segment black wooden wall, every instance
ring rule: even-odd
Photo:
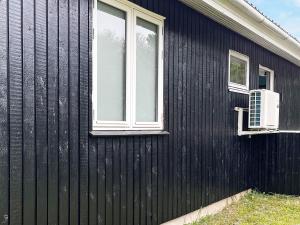
[[[131,225],[158,224],[252,187],[287,193],[300,193],[299,185],[300,139],[298,135],[277,135],[248,138],[236,136],[237,116],[233,110],[235,106],[247,107],[247,96],[228,92],[227,79],[228,51],[232,49],[250,56],[251,88],[257,88],[258,65],[262,64],[275,70],[276,91],[282,93],[281,126],[286,129],[300,129],[300,103],[296,100],[299,95],[300,68],[273,54],[174,0],[135,0],[137,4],[165,16],[165,44],[164,69],[165,85],[164,89],[165,127],[171,134],[167,136],[151,136],[95,137],[89,136],[91,121],[91,84],[92,60],[91,35],[92,19],[91,0],[0,0],[0,223],[14,225],[78,225],[111,224]]]

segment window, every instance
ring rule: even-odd
[[[274,91],[274,71],[271,70],[266,67],[259,65],[259,89],[265,89],[269,90]]]
[[[146,10],[128,1],[120,0],[94,0],[94,15],[93,25],[94,29],[93,54],[93,130],[163,130],[163,22],[164,18],[156,14]]]
[[[249,92],[249,58],[246,56],[234,51],[230,50],[229,53],[229,90],[231,91],[248,94]]]

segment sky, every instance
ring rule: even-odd
[[[267,16],[273,20],[283,28],[298,39],[299,41],[300,39],[300,0],[249,0],[247,1],[253,4],[262,12]]]

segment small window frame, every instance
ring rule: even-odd
[[[164,37],[164,21],[165,17],[159,15],[141,7],[129,1],[121,0],[93,0],[93,40],[92,53],[93,57],[92,94],[92,130],[97,131],[109,131],[113,130],[117,131],[144,130],[164,130],[163,105],[163,55],[164,47],[163,43]],[[126,71],[126,106],[125,104],[126,121],[100,121],[96,119],[97,111],[97,78],[98,74],[97,65],[97,8],[98,2],[102,2],[125,12],[126,14]],[[158,62],[157,87],[157,122],[135,122],[136,102],[136,87],[135,89],[136,81],[136,61],[135,57],[136,51],[136,18],[138,17],[150,22],[158,26],[158,54],[157,58]]]
[[[229,91],[244,94],[249,94],[249,83],[250,67],[250,63],[249,57],[245,55],[233,50],[229,50],[228,65],[228,87]],[[231,72],[231,56],[237,58],[246,62],[246,85],[243,85],[236,83],[230,81],[231,75],[230,70]]]
[[[130,98],[127,93],[131,90],[130,84],[130,80],[129,76],[131,75],[130,69],[127,65],[130,64],[131,57],[130,56],[130,42],[126,41],[126,79],[126,87],[125,112],[126,118],[125,116],[125,121],[105,121],[95,120],[97,114],[98,116],[97,109],[98,111],[97,102],[97,92],[98,88],[97,83],[98,78],[97,74],[98,70],[97,60],[98,58],[97,49],[98,45],[97,40],[97,27],[98,23],[97,16],[97,5],[98,1],[109,5],[125,12],[126,14],[126,27],[131,27],[130,21],[128,18],[132,17],[132,10],[128,6],[121,3],[117,1],[96,0],[94,1],[93,22],[93,51],[92,49],[93,57],[93,66],[92,89],[93,123],[93,130],[98,130],[97,128],[101,128],[105,130],[114,129],[125,129],[130,127],[130,108],[127,107],[130,105]],[[131,32],[126,32],[126,40],[130,40]]]
[[[132,114],[132,119],[133,123],[132,127],[136,129],[146,128],[149,129],[163,129],[162,124],[163,126],[163,34],[163,25],[160,20],[141,12],[136,10],[134,13],[134,24],[136,24],[138,18],[140,18],[157,25],[159,34],[158,37],[158,54],[157,58],[158,62],[157,87],[157,116],[158,122],[137,122],[136,119],[136,88],[135,90],[136,84],[136,26],[134,26],[134,30],[133,35],[134,33],[133,42],[134,43],[133,50],[133,65],[134,71],[133,76],[133,81],[134,91],[133,95]]]
[[[259,65],[259,70],[263,70],[269,72],[270,74],[270,91],[274,91],[275,75],[274,70],[272,70],[267,67],[263,66],[260,64]]]

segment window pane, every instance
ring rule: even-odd
[[[265,89],[270,90],[270,73],[271,72],[260,69],[259,72],[259,89]]]
[[[98,38],[97,42],[98,46],[97,52],[98,60],[97,64],[98,68],[98,85],[97,83],[98,90],[97,97],[98,105],[97,114],[97,119],[103,121],[125,121],[126,89],[126,13],[120,10],[98,1],[98,13],[97,17],[98,25]]]
[[[245,61],[240,59],[233,56],[231,56],[230,59],[230,82],[236,83],[242,85],[246,85],[246,80],[247,62]]]
[[[137,18],[136,37],[136,122],[153,122],[157,121],[157,85],[158,81],[157,77],[158,73],[158,31],[158,26],[139,18]]]
[[[267,89],[266,86],[267,88],[267,83],[266,76],[259,76],[259,89]]]

